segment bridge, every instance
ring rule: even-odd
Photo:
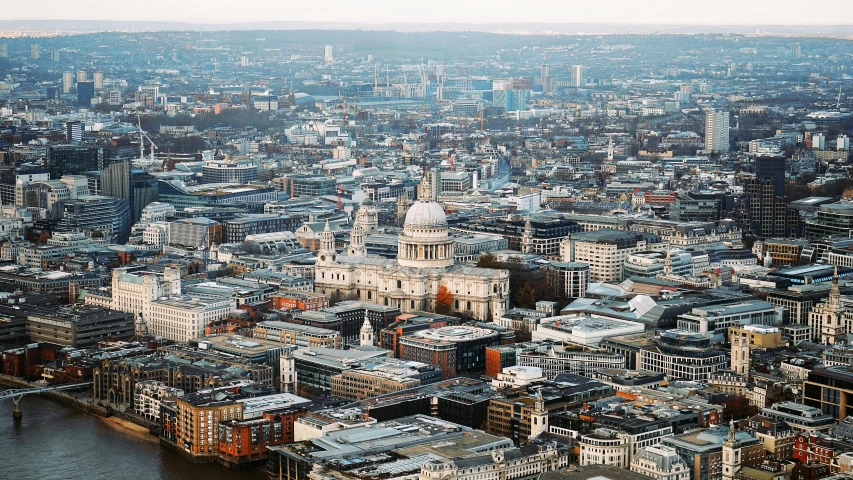
[[[25,389],[12,389],[0,391],[0,401],[10,398],[14,401],[13,413],[13,418],[18,420],[22,418],[22,413],[20,407],[20,401],[25,395],[73,389],[92,385],[92,382],[82,382],[84,383],[69,384],[67,385],[40,387]]]

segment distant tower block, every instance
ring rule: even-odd
[[[324,59],[326,64],[330,64],[334,62],[333,53],[333,46],[331,45],[326,45],[324,48]]]

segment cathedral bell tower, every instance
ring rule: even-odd
[[[544,399],[542,395],[541,385],[538,389],[533,410],[530,417],[530,432],[531,430],[530,438],[532,439],[537,437],[543,433],[547,433],[549,429],[548,420],[548,413],[545,408]]]
[[[329,264],[334,263],[336,259],[335,242],[334,234],[332,233],[328,219],[327,220],[324,229],[320,236],[320,247],[318,263],[323,264]]]

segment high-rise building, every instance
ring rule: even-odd
[[[785,185],[786,179],[785,172],[786,164],[784,158],[776,157],[758,157],[755,161],[755,173],[756,179],[763,183],[770,183],[773,188],[773,196],[783,196],[785,193]]]
[[[87,81],[87,72],[84,70],[78,70],[76,73],[76,80],[78,83]]]
[[[62,93],[66,94],[70,93],[73,83],[72,78],[72,72],[64,72],[62,78]]]
[[[331,45],[326,45],[324,49],[324,59],[326,64],[330,64],[333,63],[333,46]]]
[[[540,80],[542,87],[543,93],[548,94],[548,85],[549,81],[548,74],[548,64],[542,64],[540,68]]]
[[[99,170],[103,169],[106,163],[106,155],[103,147],[71,145],[56,145],[47,147],[45,167],[50,174],[50,178],[54,179],[58,179],[64,175],[71,175],[80,174],[87,171]]]
[[[51,49],[50,48],[49,54],[50,52],[50,57],[51,61],[55,62],[59,62],[59,49],[55,48]]]
[[[94,73],[93,71],[93,77],[94,89],[99,90],[104,88],[104,76],[103,72],[99,71],[95,71]]]
[[[92,100],[95,96],[95,91],[94,82],[89,81],[79,82],[78,80],[77,87],[77,93],[78,105],[85,107],[90,107]]]
[[[30,48],[30,58],[33,60],[38,60],[40,56],[40,48],[38,44],[32,44]]]
[[[705,118],[705,150],[720,152],[727,152],[729,149],[729,113],[726,111],[717,112],[713,110],[707,110]]]
[[[80,143],[82,140],[82,134],[84,127],[83,123],[79,121],[71,121],[65,123],[66,135],[66,141],[69,143]]]
[[[581,87],[583,84],[583,80],[582,73],[583,67],[580,65],[573,65],[571,68],[571,87]]]
[[[790,236],[796,227],[799,220],[796,211],[788,208],[785,193],[785,158],[760,157],[756,160],[755,169],[755,177],[744,184],[742,196],[735,197],[734,216],[739,222],[745,234],[766,238]]]
[[[8,58],[8,49],[7,44],[0,44],[0,58]]]
[[[791,54],[792,58],[797,59],[801,57],[801,45],[798,43],[796,43],[791,46]]]
[[[100,179],[101,191],[101,195],[111,197],[124,199],[130,206],[132,202],[132,193],[130,185],[131,173],[131,161],[122,161],[107,166],[101,170]]]
[[[114,243],[123,244],[127,242],[130,233],[131,221],[130,209],[127,203],[122,199],[92,195],[79,198],[63,204],[62,209],[63,214],[55,229],[56,232],[82,232],[94,238],[99,232],[107,243]]]

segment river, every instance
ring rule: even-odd
[[[12,417],[13,402],[9,400],[0,401],[0,442],[3,446],[3,464],[0,468],[0,478],[21,480],[35,478],[50,480],[88,479],[93,480],[145,480],[152,479],[175,480],[259,480],[267,478],[261,469],[244,472],[235,472],[217,464],[193,464],[174,452],[161,448],[155,437],[150,439],[136,438],[112,427],[101,418],[35,395],[23,397],[21,404],[23,419],[17,423]]]

